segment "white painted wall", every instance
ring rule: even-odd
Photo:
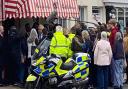
[[[103,2],[109,2],[122,3],[128,3],[128,0],[103,0]]]
[[[95,22],[93,18],[94,16],[92,14],[92,8],[93,6],[100,7],[101,8],[100,12],[101,11],[100,15],[101,19],[100,21],[104,23],[106,22],[106,16],[105,7],[103,1],[104,0],[77,0],[77,2],[79,6],[83,6],[86,7],[85,12],[85,16],[86,14],[84,21],[92,22],[96,23]],[[74,21],[70,21],[70,27],[71,27],[76,23]],[[89,25],[90,27],[90,24],[86,24]]]

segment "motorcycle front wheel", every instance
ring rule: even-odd
[[[25,87],[25,89],[34,89],[35,85],[34,82],[26,82]]]
[[[55,86],[51,86],[49,83],[49,81],[44,81],[42,86],[43,88],[44,89],[59,89]]]
[[[36,86],[36,82],[27,82],[25,86],[25,89],[42,89],[42,85],[40,81]]]

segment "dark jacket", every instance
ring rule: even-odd
[[[88,40],[87,40],[83,43],[82,50],[83,48],[83,52],[91,54],[92,53],[93,45],[92,41]]]
[[[0,36],[0,56],[3,50],[3,44],[4,46],[3,41],[3,37]]]
[[[78,36],[75,36],[72,41],[71,50],[75,53],[79,52],[83,52],[83,51],[82,47],[83,43],[82,37]]]
[[[115,60],[122,59],[124,58],[124,54],[123,41],[121,38],[120,40],[116,40],[115,43],[114,47],[113,54]]]
[[[22,37],[21,42],[21,51],[24,57],[25,55],[27,58],[28,54],[28,51],[27,40],[25,37]]]
[[[3,65],[4,59],[3,55],[4,57],[4,49],[5,51],[4,46],[4,38],[0,36],[0,65]]]
[[[21,53],[21,39],[20,35],[17,30],[11,29],[8,31],[8,46],[10,55],[14,55],[19,56],[20,59]]]

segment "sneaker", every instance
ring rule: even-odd
[[[12,85],[17,86],[18,86],[18,83],[15,83]]]
[[[24,85],[20,83],[17,83],[13,84],[13,86],[18,86],[16,87],[24,88]]]

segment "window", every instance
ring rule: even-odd
[[[81,6],[79,8],[80,14],[80,18],[77,20],[81,21],[84,21],[85,19],[85,7]]]
[[[100,15],[100,8],[96,7],[92,7],[92,14],[98,16]]]
[[[128,8],[126,8],[126,24],[128,27]]]
[[[122,8],[118,8],[118,16],[124,18],[124,10]]]
[[[92,15],[93,15],[95,20],[100,21],[102,17],[100,9],[101,11],[101,8],[97,7],[92,7]]]
[[[124,14],[124,9],[122,8],[118,8],[118,22],[120,23],[121,27],[124,27],[124,17],[125,19]]]

